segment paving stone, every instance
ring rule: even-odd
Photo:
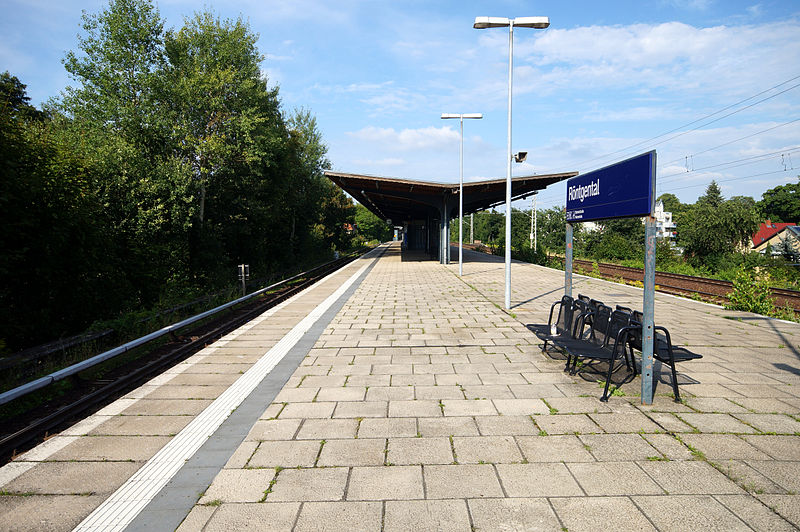
[[[493,465],[462,465],[434,465],[424,467],[424,479],[426,487],[426,495],[428,499],[453,499],[493,497],[504,497]]]
[[[191,509],[189,513],[176,530],[176,532],[192,532],[203,529],[203,528],[217,510],[217,506],[204,506],[196,505]]]
[[[498,464],[496,468],[505,491],[509,497],[555,497],[584,495],[584,493],[567,468],[563,463],[531,463],[527,464]]]
[[[595,531],[598,527],[598,523],[602,523],[605,530],[636,530],[641,531],[656,530],[641,511],[626,497],[567,497],[569,498],[551,498],[551,504],[563,524],[563,528],[572,532]]]
[[[383,465],[385,458],[385,449],[386,441],[383,439],[363,439],[359,438],[354,440],[333,440],[326,442],[321,451],[317,465],[320,466],[356,466]]]
[[[707,463],[696,461],[651,461],[649,462],[639,462],[641,468],[669,494],[741,494],[743,490]]]
[[[479,432],[475,420],[470,417],[444,417],[440,418],[418,418],[420,434],[424,437],[437,436],[478,436]]]
[[[732,480],[749,493],[759,493],[782,494],[787,493],[786,489],[777,484],[751,466],[748,462],[739,460],[716,460],[711,464],[727,477]]]
[[[387,500],[420,499],[424,498],[422,478],[422,468],[418,466],[382,466],[378,467],[353,467],[348,485],[347,500]]]
[[[348,468],[332,467],[334,468],[288,469],[284,469],[278,474],[277,479],[266,499],[268,502],[279,501],[337,501],[343,499],[348,476]]]
[[[514,396],[519,399],[542,398],[550,398],[563,396],[563,394],[554,384],[531,384],[517,385],[513,384],[508,386]]]
[[[800,434],[800,422],[787,415],[781,414],[771,414],[747,413],[745,414],[736,414],[735,417],[763,432],[769,433],[786,434]]]
[[[682,413],[678,415],[680,419],[704,433],[740,433],[745,434],[758,432],[757,430],[745,424],[728,414],[711,414],[689,413]]]
[[[580,440],[586,445],[593,456],[600,461],[645,460],[653,456],[657,456],[658,452],[644,439],[639,434],[597,434],[593,435],[579,435]]]
[[[666,434],[646,434],[642,437],[649,443],[663,456],[670,460],[689,460],[694,458],[690,450],[681,442],[672,435]],[[652,456],[658,456],[657,454]]]
[[[633,497],[634,501],[660,530],[673,530],[677,531],[692,530],[717,530],[722,531],[739,530],[743,531],[752,530],[747,525],[724,506],[712,497],[708,495],[663,495],[665,496]]]
[[[516,437],[517,442],[528,462],[579,462],[596,461],[586,448],[585,444],[575,435],[552,435],[545,436]]]
[[[532,435],[537,434],[539,430],[529,416],[503,415],[505,416],[477,416],[475,420],[482,435],[496,435],[503,436],[526,435]]]
[[[214,386],[173,385],[175,386],[160,386],[147,396],[150,399],[188,399],[192,400],[199,399],[215,399],[229,387],[216,385]]]
[[[785,460],[800,461],[800,436],[766,435],[746,435],[741,437],[749,443],[758,448],[777,460]]]
[[[320,388],[315,400],[322,402],[331,401],[363,401],[366,394],[366,387],[362,386],[349,386],[347,387],[331,387]]]
[[[385,506],[384,531],[434,530],[443,532],[469,530],[471,525],[465,501],[453,500],[424,500],[420,501],[387,501]]]
[[[800,528],[800,495],[757,495],[756,497],[764,503],[768,507],[776,512],[782,517],[794,525],[795,527]]]
[[[498,412],[502,415],[522,415],[545,414],[549,414],[549,409],[541,399],[495,399],[493,402]]]
[[[751,466],[773,482],[779,485],[789,492],[794,493],[800,492],[800,461],[770,461],[748,460],[747,464]]]
[[[546,498],[526,498],[500,499],[488,498],[486,499],[472,499],[468,501],[469,508],[474,526],[477,530],[493,530],[512,531],[535,530],[560,530],[561,526]]]
[[[440,385],[438,386],[416,386],[414,390],[415,398],[419,400],[422,399],[435,400],[437,401],[441,399],[463,399],[464,395],[459,386],[444,386]]]
[[[364,418],[359,425],[358,434],[358,438],[376,438],[399,437],[412,437],[417,435],[417,424],[415,419],[411,418]]]
[[[480,385],[481,381],[477,374],[456,373],[458,374],[440,374],[435,376],[435,384],[442,386],[447,386],[456,385],[454,386]]]
[[[244,441],[238,446],[224,466],[225,469],[240,469],[245,467],[254,453],[260,443],[256,441]]]
[[[424,437],[422,438],[390,438],[388,442],[388,455],[387,459],[389,463],[398,465],[415,464],[449,464],[453,462],[453,456],[449,439],[445,437]]]
[[[357,419],[305,419],[297,435],[297,440],[323,440],[347,438],[355,438],[359,423]]]
[[[123,410],[122,415],[132,416],[143,415],[161,416],[162,415],[188,415],[195,416],[204,410],[213,401],[209,400],[169,399],[153,400],[146,398],[137,401]]]
[[[599,401],[599,398],[591,397],[556,397],[545,399],[547,403],[559,413],[563,414],[572,413],[589,413],[610,412],[611,410],[607,405]]]
[[[611,433],[629,433],[638,432],[651,433],[660,432],[662,429],[641,412],[635,411],[627,413],[619,413],[589,414],[589,417],[605,431]]]
[[[733,459],[746,460],[750,459],[757,460],[769,459],[769,456],[748,443],[743,439],[735,435],[723,434],[685,434],[680,437],[684,442],[693,448],[699,450],[707,459],[714,460],[720,460]]]
[[[224,502],[259,502],[264,498],[266,490],[270,487],[270,482],[275,478],[276,472],[271,469],[223,469],[217,475],[210,486],[197,503],[206,504],[219,501]]]
[[[415,400],[411,401],[389,401],[389,417],[430,417],[441,416],[442,412],[438,402],[430,400]]]
[[[694,397],[686,401],[691,407],[704,413],[746,413],[747,409],[731,401],[724,397],[716,397],[710,398]],[[741,400],[741,398],[737,398],[737,402]]]
[[[333,402],[311,402],[305,403],[302,402],[298,403],[289,403],[280,412],[280,419],[303,418],[330,418],[337,403]]]
[[[506,463],[521,462],[523,457],[519,450],[513,437],[509,436],[481,436],[479,437],[454,437],[453,442],[456,458],[459,463]]]
[[[127,461],[131,460],[138,461],[148,460],[170,441],[171,437],[163,436],[89,436],[79,438],[48,458],[53,461]]]
[[[436,376],[432,374],[401,375],[392,375],[390,380],[391,386],[415,386],[428,385],[432,386],[436,384]]]
[[[137,471],[144,464],[141,462],[44,462],[2,486],[2,490],[9,494],[46,494],[61,495],[84,494],[109,494],[113,492]]]
[[[106,495],[61,495],[57,496],[47,495],[10,496],[0,495],[0,530],[11,532],[35,531],[50,531],[71,530],[75,527],[92,511],[104,501]]]
[[[716,499],[739,518],[755,530],[786,531],[797,530],[789,522],[779,516],[760,501],[749,495],[715,495]]]
[[[581,414],[579,415],[560,415],[536,416],[534,420],[537,426],[548,434],[571,434],[575,433],[582,434],[603,433],[602,429],[597,425],[586,415]]]
[[[339,402],[333,414],[334,418],[370,418],[387,417],[388,403],[383,401],[362,401],[360,402]]]
[[[673,413],[652,412],[648,412],[647,416],[666,431],[673,433],[693,432],[695,429],[682,421]]]
[[[258,420],[253,427],[245,439],[246,441],[281,440],[292,440],[301,424],[301,419],[281,419],[279,420]]]
[[[491,400],[480,400],[482,399],[472,400],[447,399],[442,401],[444,408],[444,416],[470,416],[493,415],[497,415],[497,412]]]
[[[382,401],[405,400],[414,400],[414,387],[406,386],[407,387],[395,386],[379,386],[377,387],[370,387],[366,393],[366,400],[371,401]]]
[[[242,531],[279,530],[291,530],[300,508],[300,503],[230,503],[221,505],[213,514],[204,528],[204,532],[225,532],[233,530]]]
[[[568,468],[588,496],[638,495],[664,494],[664,490],[652,481],[635,463],[627,462],[594,462],[590,463],[569,463]]]
[[[514,395],[513,394],[507,385],[464,385],[463,387],[464,395],[467,400],[480,400],[503,399],[513,399]]]
[[[248,463],[249,467],[308,467],[313,466],[320,447],[320,441],[264,441],[259,446]]]
[[[114,416],[94,429],[88,434],[98,436],[112,435],[131,436],[174,436],[192,420],[194,416]]]

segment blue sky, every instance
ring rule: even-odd
[[[800,5],[797,1],[677,0],[627,1],[495,1],[239,0],[196,2],[169,0],[156,3],[168,27],[180,27],[184,16],[206,7],[225,17],[244,17],[259,36],[265,74],[279,88],[285,110],[307,107],[317,116],[335,170],[443,182],[458,182],[458,122],[440,120],[441,113],[481,112],[485,119],[465,122],[465,180],[505,177],[508,34],[506,29],[474,30],[474,16],[550,16],[549,30],[516,29],[515,36],[513,149],[529,151],[528,162],[514,166],[515,175],[577,170],[585,172],[650,149],[658,150],[658,193],[671,192],[686,202],[694,202],[713,178],[719,182],[725,195],[748,195],[759,199],[766,189],[796,180],[800,170]],[[108,1],[1,0],[4,16],[0,22],[0,66],[23,80],[35,105],[57,95],[70,81],[60,62],[67,50],[76,49],[82,9],[98,13]],[[564,184],[550,187],[539,195],[541,208],[565,204]]]

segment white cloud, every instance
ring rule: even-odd
[[[393,128],[382,128],[369,126],[355,132],[347,132],[348,135],[360,141],[378,144],[390,151],[424,150],[433,149],[439,149],[446,146],[451,146],[459,140],[459,133],[448,126],[437,127],[430,127],[414,129],[405,129],[398,131]]]

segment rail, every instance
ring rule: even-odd
[[[334,260],[283,280],[204,312],[163,328],[77,363],[24,384],[0,394],[0,405],[7,403],[40,389],[90,368],[161,337],[172,333],[197,322],[256,297],[269,291],[303,277],[308,276],[331,265],[356,256],[360,252],[356,252],[340,259]]]
[[[724,303],[728,302],[728,294],[733,291],[733,285],[731,281],[656,271],[655,278],[655,284],[659,287],[659,291],[680,295],[698,294],[707,298]],[[643,269],[607,263],[596,263],[591,261],[574,259],[573,264],[585,271],[590,271],[609,278],[621,278],[627,281],[643,281]],[[796,313],[800,312],[800,291],[775,288],[770,288],[771,294],[778,306],[790,306]],[[594,264],[596,264],[598,271],[594,272]]]

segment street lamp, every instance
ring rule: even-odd
[[[510,311],[511,301],[511,287],[510,283],[511,269],[511,256],[510,252],[511,242],[511,174],[512,152],[512,83],[513,61],[513,30],[514,26],[541,29],[547,28],[550,23],[548,17],[519,17],[512,19],[501,17],[484,17],[475,17],[474,29],[482,29],[500,27],[509,27],[509,54],[508,77],[508,139],[506,193],[506,213],[505,236],[506,247],[505,252],[505,308]]]
[[[459,153],[460,165],[459,200],[459,276],[463,276],[463,239],[462,235],[463,219],[463,119],[483,119],[482,114],[478,113],[454,114],[446,113],[442,113],[441,119],[459,119],[460,123],[460,149]],[[448,216],[445,212],[444,216]]]

